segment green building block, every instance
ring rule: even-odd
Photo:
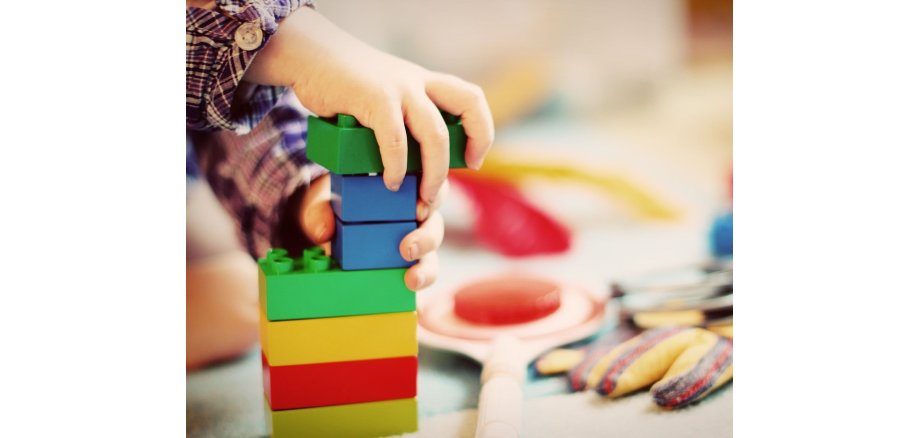
[[[408,289],[404,282],[405,268],[355,271],[342,271],[318,246],[304,251],[303,258],[295,259],[287,256],[287,250],[272,248],[264,258],[259,259],[259,281],[261,305],[269,321],[334,317],[403,312],[413,312],[416,308],[415,293]]]
[[[266,401],[265,406],[268,434],[275,438],[300,437],[373,437],[397,435],[418,431],[417,402],[415,398],[409,398],[374,402],[276,411],[272,411]]]
[[[347,175],[356,174],[381,173],[384,169],[379,150],[379,146],[371,129],[361,126],[353,116],[341,114],[334,118],[318,118],[311,115],[308,120],[308,138],[307,157],[334,173]],[[467,137],[459,117],[443,113],[448,130],[450,149],[449,168],[466,168],[465,155]],[[418,172],[422,169],[419,143],[407,132],[408,143],[407,172]]]

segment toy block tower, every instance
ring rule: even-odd
[[[333,119],[309,118],[308,158],[330,170],[336,226],[331,259],[318,247],[306,250],[301,254],[289,254],[285,249],[272,249],[259,262],[263,378],[269,434],[276,437],[329,436],[383,436],[417,431],[417,407],[416,398],[417,355],[415,294],[404,285],[404,275],[410,263],[400,257],[399,242],[416,227],[417,172],[421,171],[419,144],[409,136],[407,176],[398,192],[387,191],[380,175],[383,166],[373,131],[359,125],[353,116],[341,115]],[[457,117],[445,115],[450,135],[451,167],[465,167],[464,157],[466,136]]]

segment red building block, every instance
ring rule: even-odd
[[[262,353],[263,387],[271,410],[279,410],[411,398],[416,396],[417,357],[413,356],[299,365],[270,366]]]

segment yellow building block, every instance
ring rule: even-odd
[[[374,437],[396,435],[418,431],[417,402],[415,398],[375,402],[277,411],[272,411],[266,401],[265,406],[268,434],[275,438],[298,437]]]
[[[407,356],[416,356],[418,351],[416,335],[417,316],[415,312],[408,312],[327,318],[278,321],[268,321],[264,312],[261,311],[260,336],[263,351],[269,364],[275,366],[320,363]]]

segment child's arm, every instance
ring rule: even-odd
[[[277,30],[280,23],[296,9],[313,5],[311,0],[278,1],[274,0],[187,0],[186,23],[186,107],[187,129],[193,140],[201,173],[235,222],[240,242],[253,257],[263,256],[269,247],[288,244],[279,233],[282,212],[289,198],[325,172],[321,167],[308,161],[305,152],[306,111],[284,87],[257,85],[242,80],[245,71]]]
[[[353,114],[362,125],[373,129],[381,148],[385,183],[392,189],[398,188],[405,176],[407,151],[406,126],[421,145],[423,172],[419,192],[422,200],[431,204],[447,176],[449,153],[447,130],[438,108],[461,117],[468,137],[466,161],[471,168],[478,169],[494,137],[493,121],[481,88],[449,75],[433,72],[375,49],[347,34],[310,8],[301,8],[285,19],[272,39],[254,60],[245,76],[246,80],[262,84],[290,86],[304,105],[319,116],[332,116],[338,113]]]
[[[186,23],[186,128],[195,131],[209,131],[228,130],[240,133],[247,132],[276,104],[284,89],[280,87],[253,87],[243,81],[243,77],[255,58],[277,31],[283,20],[299,9],[309,9],[313,4],[313,0],[187,0]]]
[[[269,246],[285,243],[277,233],[287,228],[280,212],[290,212],[302,235],[317,243],[329,242],[333,230],[327,183],[318,178],[323,172],[306,160],[302,135],[297,135],[305,115],[287,114],[276,105],[284,86],[292,88],[300,102],[322,117],[342,113],[354,114],[362,124],[375,130],[384,162],[384,178],[389,187],[398,187],[404,178],[406,162],[406,126],[421,144],[423,169],[418,210],[419,229],[402,240],[399,250],[407,260],[420,260],[406,274],[406,284],[416,290],[431,283],[438,274],[436,250],[443,236],[443,222],[436,210],[447,189],[448,146],[447,131],[437,107],[461,117],[468,136],[466,161],[471,168],[479,168],[494,136],[490,111],[480,88],[452,76],[436,73],[375,50],[346,34],[309,8],[256,0],[224,0],[205,6],[220,10],[187,9],[187,128],[194,130],[225,130],[209,137],[217,143],[201,149],[207,155],[200,161],[212,187],[236,220],[244,243],[252,255],[262,255]],[[259,122],[257,129],[243,136],[237,136]],[[274,107],[266,121],[261,119]],[[280,114],[283,124],[274,118]]]
[[[379,145],[384,166],[384,181],[391,190],[398,189],[405,175],[407,159],[406,127],[420,143],[423,170],[419,190],[420,201],[417,207],[419,227],[400,242],[400,252],[405,259],[420,261],[407,270],[405,282],[411,289],[418,290],[431,284],[439,274],[437,252],[443,238],[443,220],[436,209],[447,191],[449,144],[447,129],[438,108],[461,117],[468,138],[465,160],[469,167],[479,169],[494,138],[492,116],[482,90],[476,86],[449,75],[436,73],[379,51],[347,34],[311,9],[302,8],[287,17],[275,35],[249,67],[244,79],[257,83],[291,87],[302,104],[320,116],[332,116],[338,113],[353,114],[361,124],[374,130]],[[327,242],[332,236],[334,221],[325,184],[313,184],[298,209],[301,228],[315,243]]]

